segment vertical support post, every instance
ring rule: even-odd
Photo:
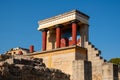
[[[85,42],[88,41],[89,41],[89,25],[87,24],[81,24],[81,47],[84,47],[85,46]]]
[[[42,29],[42,50],[45,51],[46,49],[47,37],[47,29]]]
[[[72,44],[75,45],[77,44],[77,24],[78,20],[73,20],[72,22],[71,20],[72,28]]]
[[[60,48],[60,47],[61,41],[60,43],[61,37],[61,26],[63,26],[59,24],[57,25],[56,26],[56,48]]]
[[[30,47],[30,53],[34,52],[34,46],[32,44]]]

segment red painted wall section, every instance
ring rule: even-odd
[[[19,55],[23,55],[22,51],[19,51],[18,53]]]
[[[66,38],[62,38],[61,41],[61,45],[59,46],[64,47],[68,46],[69,40]]]
[[[69,40],[69,45],[70,47],[73,43],[73,41],[71,40]]]

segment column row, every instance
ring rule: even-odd
[[[73,20],[75,21],[71,21],[72,31],[72,44],[75,45],[77,44],[77,22],[79,21]],[[60,42],[61,38],[61,29],[63,26],[59,24],[55,26],[56,30],[56,48],[60,48],[61,40]],[[46,49],[47,37],[47,33],[48,29],[44,29],[40,30],[42,31],[42,50],[45,51]]]

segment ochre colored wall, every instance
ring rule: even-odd
[[[86,49],[79,47],[78,47],[74,46],[76,47],[72,47],[64,48],[56,49],[49,51],[40,52],[29,55],[37,58],[43,58],[43,62],[45,63],[48,68],[54,68],[59,69],[68,74],[72,75],[72,65],[73,63],[72,62],[77,59],[77,60],[83,58],[81,59],[86,60],[86,51],[87,53]],[[76,55],[81,56],[85,56],[83,57],[77,57]]]

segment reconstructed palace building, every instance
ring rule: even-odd
[[[69,12],[67,12],[63,14],[39,21],[39,25],[38,30],[42,32],[42,51],[38,52],[33,52],[29,54],[26,55],[28,56],[32,56],[38,58],[43,58],[44,63],[45,63],[48,68],[54,68],[59,69],[68,74],[70,74],[70,79],[73,80],[120,80],[118,74],[119,74],[117,65],[113,65],[112,63],[109,63],[100,56],[101,52],[101,51],[94,46],[89,40],[89,16],[77,10],[73,10]]]

